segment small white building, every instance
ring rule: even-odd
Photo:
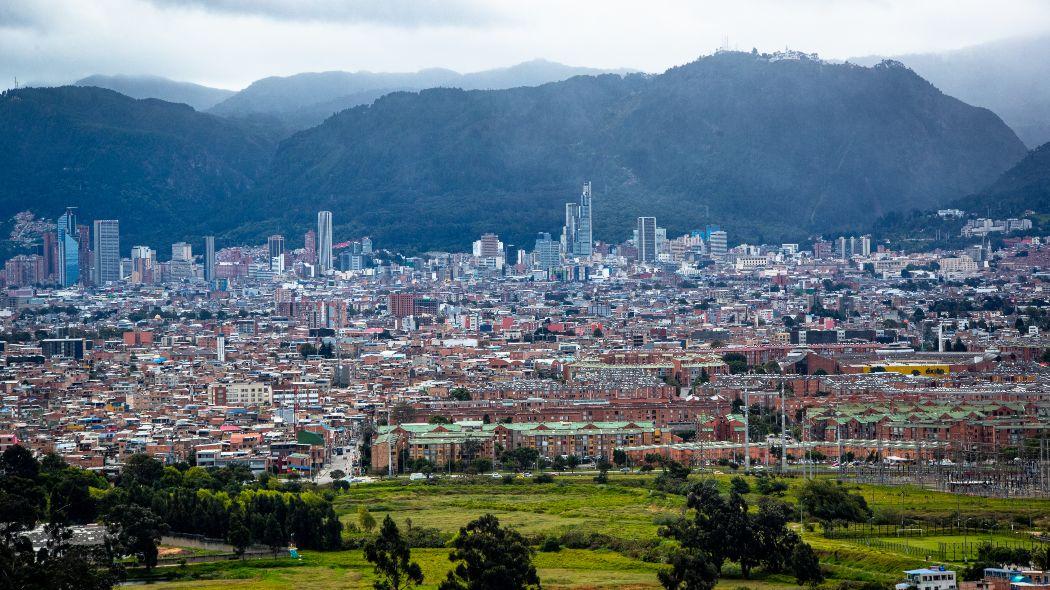
[[[906,581],[896,584],[896,590],[957,590],[956,573],[942,566],[938,567],[926,568],[905,571]]]

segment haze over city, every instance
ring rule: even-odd
[[[723,46],[744,50],[773,51],[789,47],[840,60],[858,56],[940,52],[1012,37],[1037,35],[1050,32],[1050,6],[1038,0],[1014,0],[992,4],[976,0],[911,2],[906,0],[858,1],[805,0],[787,3],[770,0],[693,2],[678,0],[643,3],[622,1],[596,2],[449,0],[445,1],[311,0],[305,2],[218,0],[105,0],[97,3],[71,0],[8,0],[0,10],[0,85],[11,87],[15,76],[24,84],[62,84],[93,74],[151,74],[234,90],[266,76],[330,70],[409,71],[437,67],[467,72],[500,67],[539,58],[580,66],[660,72]]]
[[[764,0],[695,2],[408,0],[10,0],[0,3],[0,479],[0,590],[231,590],[235,588],[401,590],[1050,590],[1050,3],[1039,1]]]

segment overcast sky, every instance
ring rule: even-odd
[[[714,51],[727,35],[731,47],[771,51],[788,46],[834,58],[948,50],[1003,38],[1050,31],[1050,1],[1044,0],[512,0],[0,0],[0,88],[12,87],[15,77],[23,84],[62,84],[90,74],[154,74],[236,90],[263,76],[330,70],[415,71],[429,66],[468,71],[505,66],[537,57],[574,65],[659,71]]]

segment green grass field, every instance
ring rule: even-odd
[[[656,571],[662,566],[644,561],[640,547],[657,545],[659,524],[683,512],[684,498],[650,490],[651,476],[615,474],[608,485],[598,485],[586,476],[559,476],[553,484],[538,484],[524,479],[508,485],[488,478],[443,480],[435,483],[392,481],[358,485],[338,495],[334,504],[345,524],[357,524],[357,509],[364,505],[378,521],[388,514],[401,526],[432,527],[450,535],[480,514],[489,513],[534,539],[572,532],[598,535],[623,542],[622,553],[606,549],[567,549],[554,553],[536,553],[535,562],[544,587],[572,589],[605,588],[657,588]],[[306,552],[298,562],[288,559],[216,563],[167,568],[160,574],[180,579],[152,584],[157,589],[230,590],[241,588],[297,588],[325,590],[331,588],[371,588],[372,571],[359,550],[324,553]],[[997,514],[1008,520],[1050,514],[1050,501],[990,499],[957,496],[912,488],[861,486],[859,490],[877,511],[886,507],[910,516],[937,519],[950,519]],[[902,570],[922,565],[915,557],[889,550],[873,549],[853,539],[828,539],[812,532],[802,533],[818,552],[829,579],[825,586],[833,589],[842,580],[871,581],[886,585],[900,578]],[[785,590],[798,588],[791,576],[779,575],[743,580],[733,564],[727,565],[719,589]],[[413,558],[423,567],[426,588],[435,588],[450,567],[447,549],[413,549]],[[885,540],[906,541],[910,546],[936,548],[939,543],[962,543],[962,535],[895,538]],[[973,543],[982,538],[1018,539],[1006,533],[981,537],[972,533],[966,539]],[[799,480],[792,480],[784,499],[792,503]],[[718,476],[719,483],[728,487],[729,476]]]

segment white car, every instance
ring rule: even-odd
[[[418,481],[427,479],[427,477],[424,473],[418,472],[414,472],[416,473],[411,473],[409,477],[410,481]]]
[[[490,475],[491,478],[495,479],[499,479],[503,477],[500,473],[496,472],[492,472]]]

